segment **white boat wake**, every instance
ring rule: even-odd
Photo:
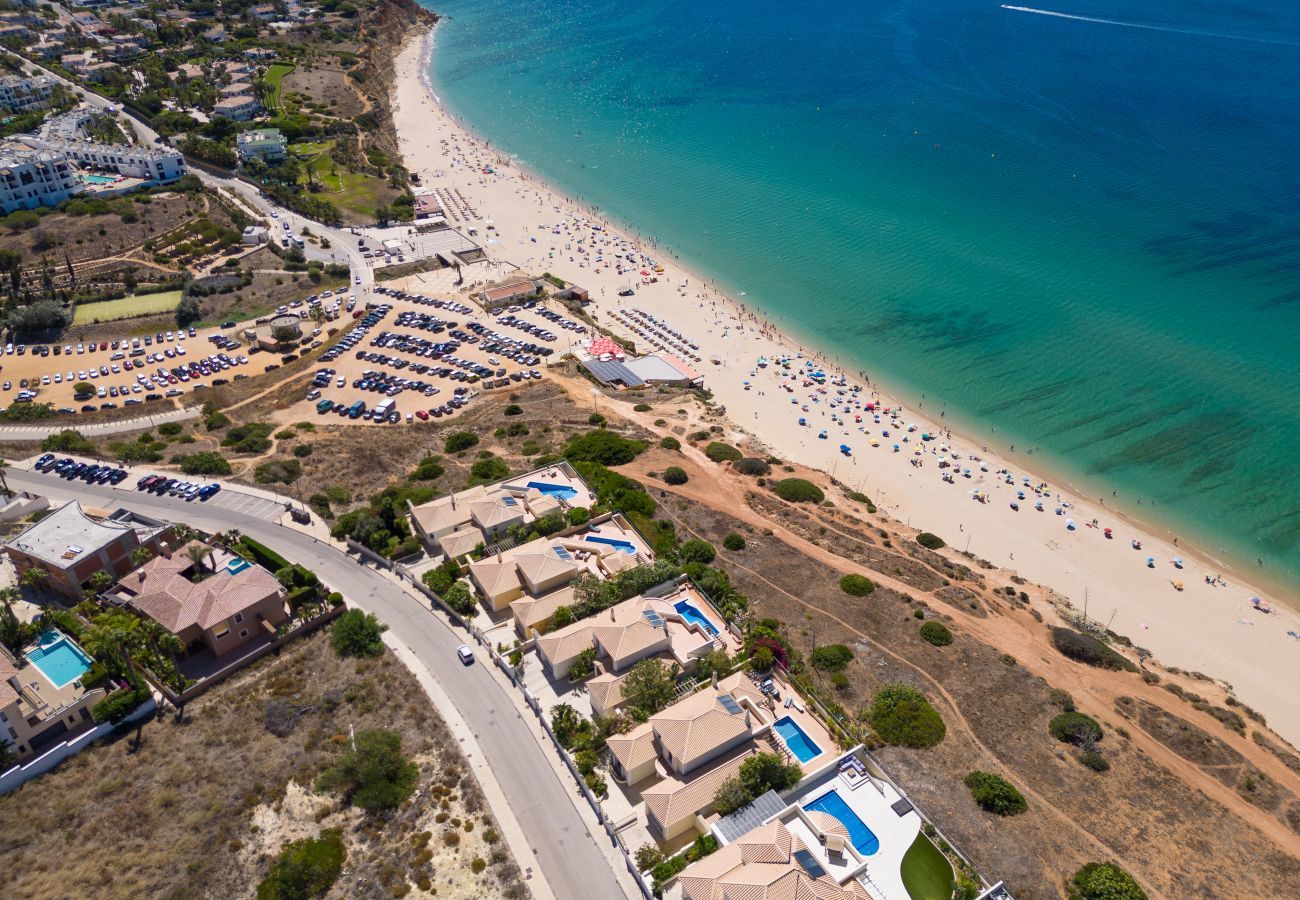
[[[1264,38],[1235,34],[1139,23],[1078,15],[1057,11],[1005,4],[1000,4],[1002,9],[1029,13],[1077,21],[1137,29],[1257,43],[1287,46],[1300,46],[1300,42],[1281,39]]]

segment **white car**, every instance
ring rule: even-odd
[[[270,216],[273,218],[278,218],[278,211],[274,210],[270,210]]]
[[[473,663],[475,659],[472,648],[466,644],[462,644],[457,649],[456,653],[462,664],[469,665]]]

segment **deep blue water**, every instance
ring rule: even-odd
[[[1300,451],[1300,3],[1175,0],[1137,5],[1109,0],[1024,1],[1023,5],[1128,24],[1090,22],[1013,10],[982,0],[884,0],[797,5],[760,2],[423,0],[450,18],[439,31],[434,75],[445,100],[479,132],[563,189],[634,226],[799,334],[1001,446],[1035,447],[1050,468],[1200,540],[1205,548],[1263,562],[1266,576],[1300,583],[1300,482],[1289,471]]]

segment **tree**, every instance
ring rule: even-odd
[[[605,466],[623,465],[630,462],[646,449],[646,444],[642,441],[624,438],[614,432],[603,429],[598,429],[573,437],[565,444],[564,455],[571,461],[586,461],[598,463]]]
[[[665,483],[672,485],[681,485],[688,482],[689,477],[685,470],[677,466],[670,466],[663,472],[662,477]]]
[[[202,319],[203,314],[197,298],[190,296],[184,296],[176,308],[175,314],[176,322],[179,327],[184,328]]]
[[[453,433],[447,437],[444,446],[445,451],[449,453],[457,453],[468,449],[478,444],[479,439],[476,433],[463,431]]]
[[[345,751],[334,764],[323,772],[316,782],[317,790],[341,792],[346,802],[372,813],[395,809],[412,794],[418,781],[419,768],[401,754],[401,734],[386,730],[368,730],[356,732],[353,748]]]
[[[190,560],[194,567],[193,581],[198,581],[202,578],[204,560],[209,556],[210,548],[202,544],[195,542],[191,542],[185,546],[185,551],[186,555]]]
[[[723,547],[729,551],[736,552],[746,549],[746,540],[742,534],[732,532],[726,535],[723,541]]]
[[[31,637],[34,629],[17,618],[11,606],[20,596],[15,588],[0,589],[0,642],[16,657],[20,657],[24,647]],[[5,744],[4,740],[0,738],[0,744]]]
[[[920,634],[923,639],[935,646],[947,646],[953,642],[952,632],[943,624],[936,620],[928,620],[920,628]]]
[[[840,580],[839,584],[842,591],[852,596],[868,596],[875,588],[874,582],[864,576],[856,573],[844,575]]]
[[[916,748],[927,748],[937,745],[946,734],[946,726],[938,713],[918,690],[902,684],[887,684],[876,693],[868,716],[873,729],[886,743]]]
[[[463,581],[455,581],[442,596],[445,603],[463,617],[473,617],[477,612],[477,607],[469,588]]]
[[[741,782],[754,798],[770,790],[783,791],[799,783],[803,776],[802,767],[796,763],[785,764],[780,757],[774,753],[764,753],[760,752],[752,755],[741,764],[739,775]]]
[[[63,329],[71,320],[71,315],[55,300],[40,300],[10,311],[7,323],[11,330],[18,334],[28,334]]]
[[[697,563],[706,565],[712,562],[716,557],[716,550],[712,544],[701,539],[694,538],[683,543],[679,551],[679,558],[684,564]]]
[[[106,570],[100,569],[92,574],[87,581],[89,585],[96,595],[100,594],[112,586],[115,581],[114,577]]]
[[[133,652],[138,648],[140,641],[140,619],[125,610],[116,609],[106,612],[97,617],[89,628],[82,633],[81,642],[85,649],[98,659],[105,661],[126,677],[134,689],[139,690],[140,684],[134,668]]]
[[[672,701],[676,692],[675,670],[660,659],[649,658],[635,664],[624,679],[622,692],[627,706],[640,710],[648,715],[655,713]]]
[[[814,484],[804,479],[794,478],[786,478],[773,485],[774,492],[781,498],[790,502],[804,502],[821,503],[824,499],[824,492]]]
[[[331,643],[337,653],[342,656],[372,657],[380,655],[383,650],[381,635],[384,629],[373,614],[369,614],[357,609],[350,609],[340,615],[331,628]]]
[[[1068,711],[1057,715],[1049,722],[1049,731],[1059,742],[1070,743],[1089,749],[1102,740],[1103,734],[1101,726],[1093,719],[1085,714],[1074,711]]]
[[[7,498],[13,493],[10,489],[7,483],[6,470],[8,466],[8,462],[0,458],[0,489]]]
[[[271,336],[278,344],[288,344],[297,340],[301,333],[299,328],[295,326],[277,326],[271,330]]]
[[[715,794],[713,805],[714,811],[723,816],[729,815],[749,804],[754,798],[741,782],[739,777],[734,776],[724,781]]]
[[[1076,872],[1071,882],[1070,900],[1147,900],[1148,895],[1128,872],[1115,863],[1089,863]]]
[[[148,562],[154,555],[152,549],[146,546],[139,546],[131,552],[130,557],[133,566],[138,568]]]
[[[303,900],[324,896],[341,873],[346,851],[338,828],[321,831],[320,837],[302,839],[286,844],[257,889],[257,900]]]
[[[819,670],[835,672],[842,671],[854,657],[852,649],[845,645],[837,644],[821,645],[813,650],[810,657],[812,665]]]
[[[43,597],[46,584],[50,574],[45,570],[39,567],[34,566],[27,569],[20,578],[23,585],[33,588],[37,593],[38,597]]]
[[[573,739],[580,731],[583,720],[574,708],[568,704],[561,703],[552,708],[551,721],[551,728],[561,746],[568,748],[572,746]]]

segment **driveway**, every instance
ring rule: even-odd
[[[503,687],[480,665],[465,667],[456,659],[455,649],[463,640],[445,622],[383,576],[315,538],[236,509],[66,481],[55,476],[13,469],[5,473],[11,489],[42,494],[54,501],[77,499],[126,508],[214,532],[234,528],[313,570],[323,581],[342,592],[351,604],[375,614],[405,646],[417,656],[443,688],[470,727],[524,832],[531,836],[534,853],[556,897],[578,900],[609,900],[626,896],[596,841],[607,841],[605,834],[591,835],[574,806],[575,786],[561,782]]]

